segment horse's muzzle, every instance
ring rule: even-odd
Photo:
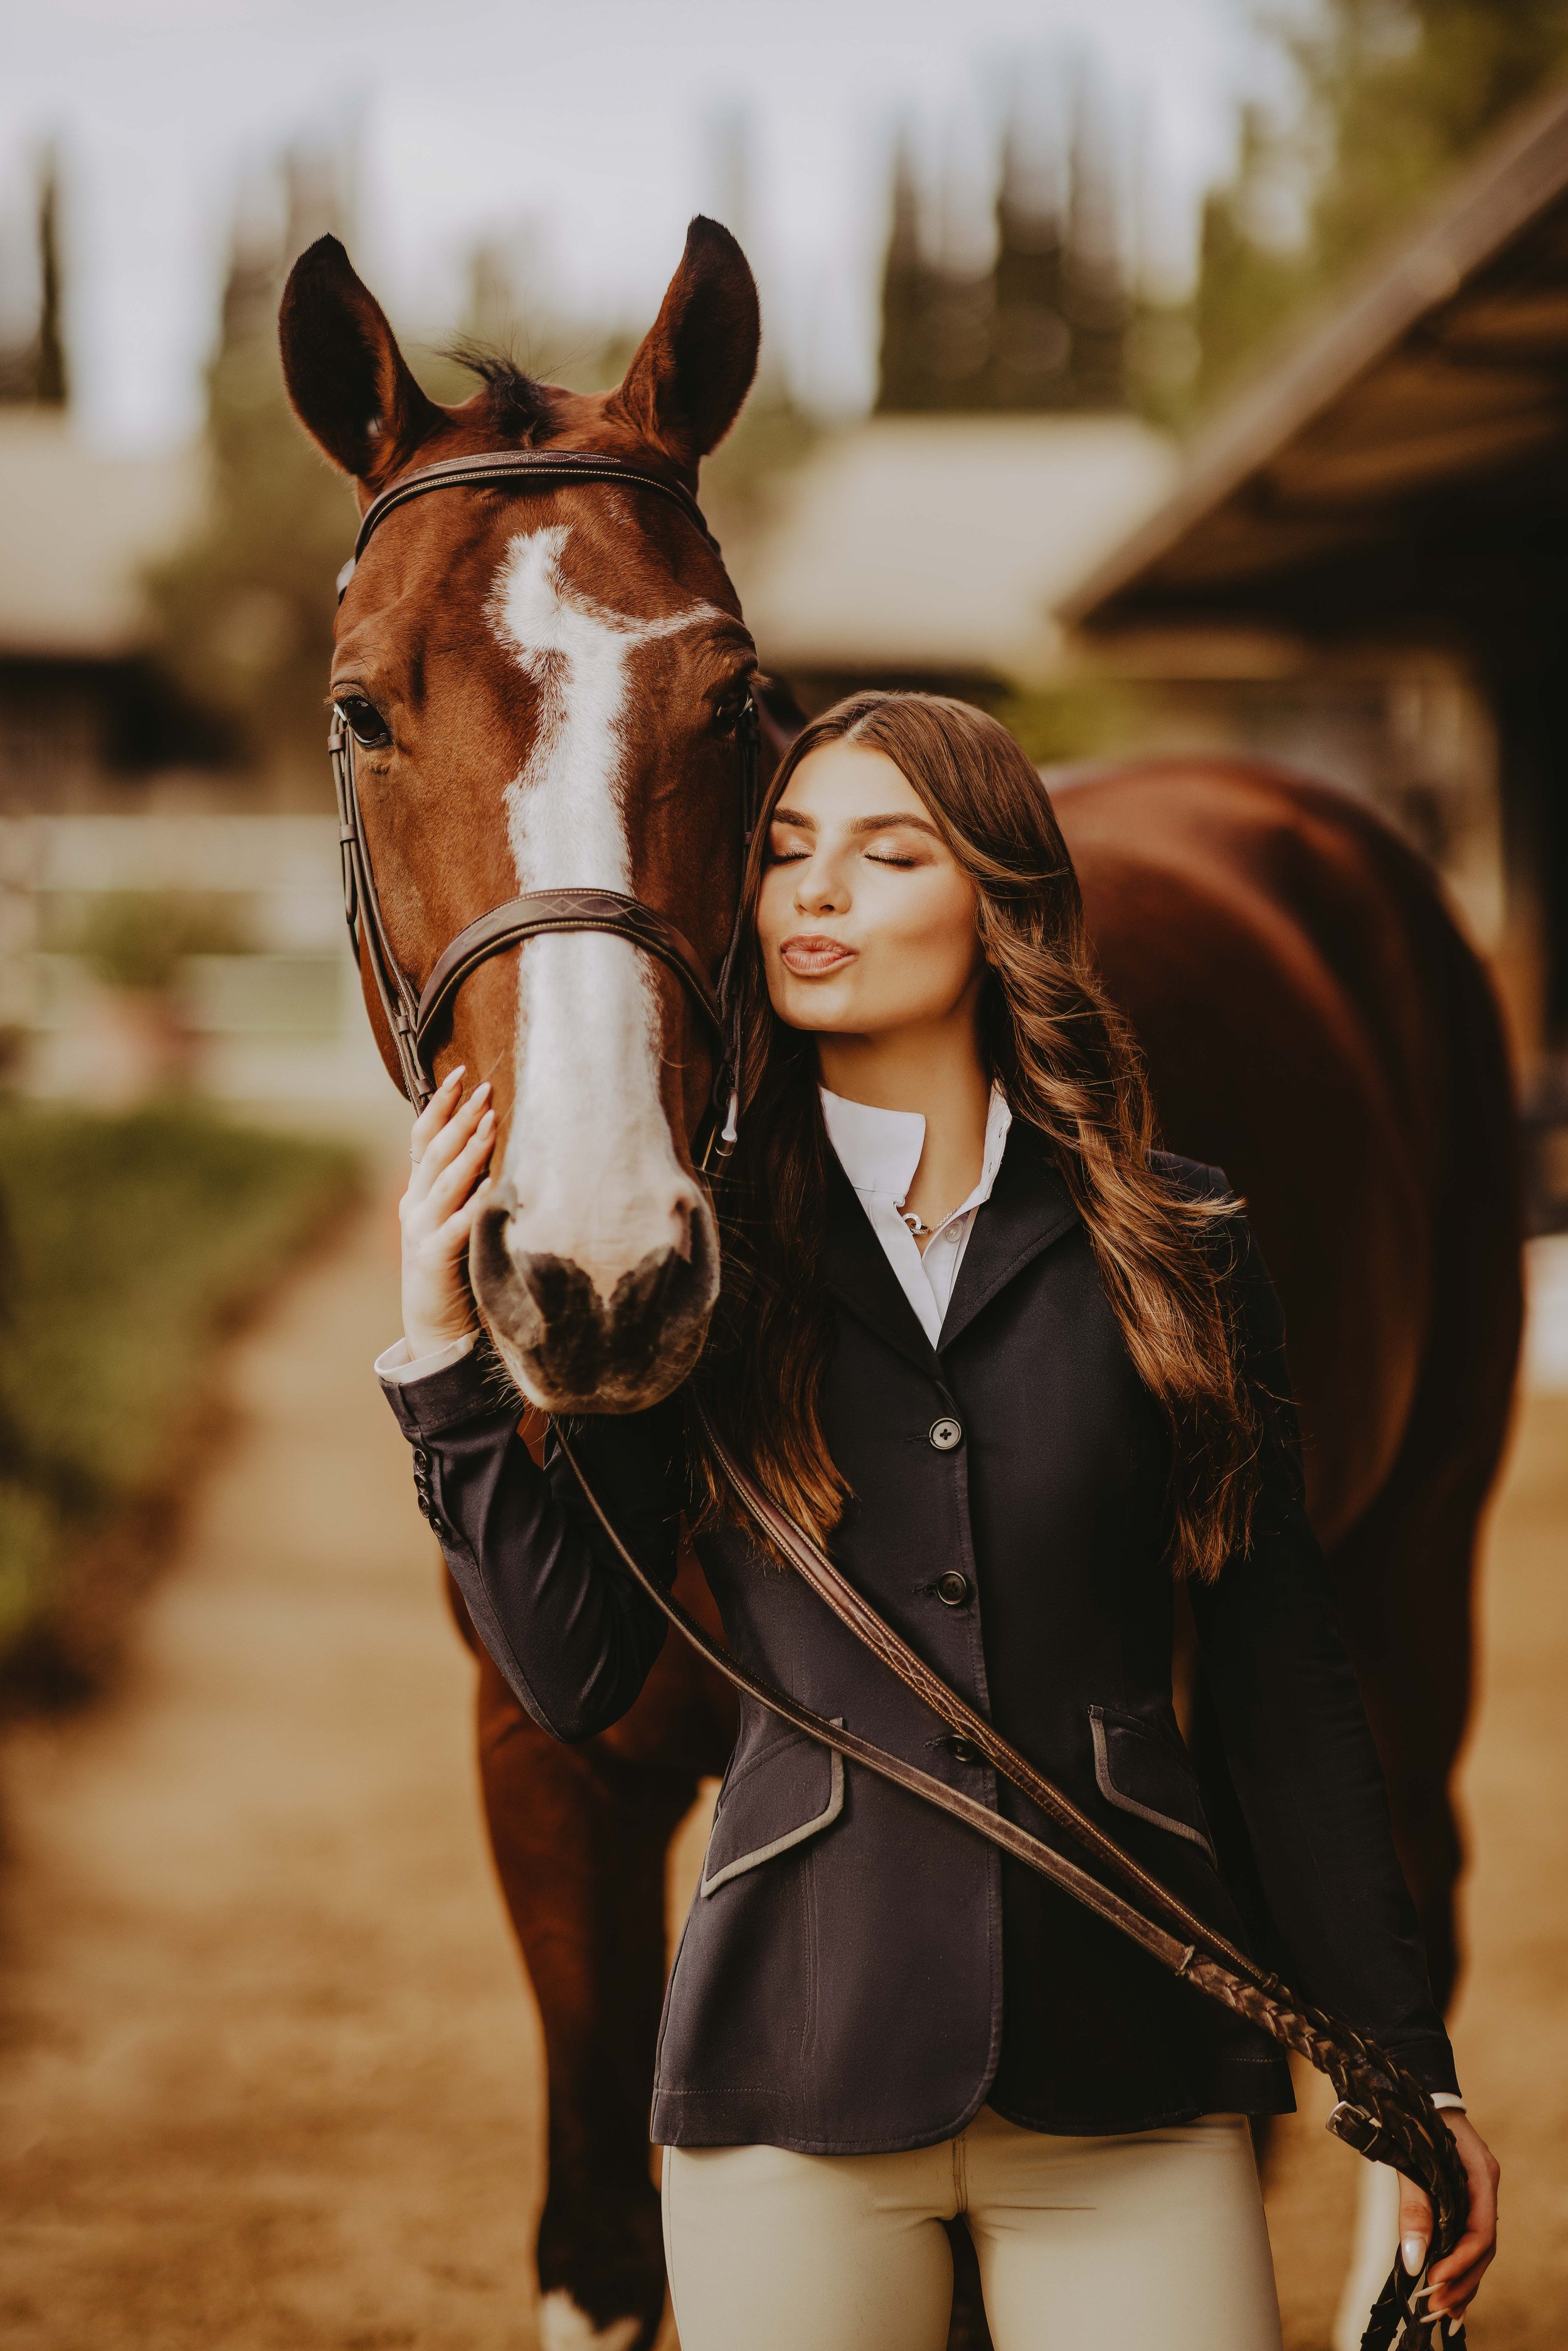
[[[477,1303],[507,1371],[528,1399],[549,1412],[623,1414],[646,1408],[661,1401],[688,1375],[701,1351],[718,1286],[718,1254],[711,1207],[701,1196],[687,1222],[688,1249],[654,1251],[621,1277],[607,1297],[589,1273],[568,1257],[518,1250],[507,1237],[516,1205],[499,1185],[475,1226],[470,1249],[470,1273]]]

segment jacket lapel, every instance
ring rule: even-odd
[[[879,1238],[835,1155],[830,1149],[823,1270],[829,1289],[852,1312],[891,1345],[933,1376],[941,1377],[938,1358],[888,1260]]]
[[[1054,1163],[1050,1146],[1039,1131],[1015,1118],[1008,1135],[1003,1158],[990,1198],[977,1213],[938,1339],[938,1349],[945,1352],[1003,1288],[1080,1217]]]
[[[1016,1119],[1011,1126],[991,1197],[977,1213],[937,1344],[945,1351],[1011,1279],[1078,1220],[1078,1214],[1055,1167],[1049,1146],[1038,1132]],[[830,1153],[823,1268],[828,1287],[845,1307],[921,1369],[940,1379],[940,1363],[837,1158]]]

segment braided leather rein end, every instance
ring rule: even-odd
[[[1395,2346],[1465,2351],[1464,2322],[1421,2312],[1413,2300],[1435,2262],[1451,2251],[1464,2232],[1469,2212],[1469,2181],[1451,2134],[1423,2088],[1385,2050],[1375,2050],[1341,2020],[1331,2020],[1295,1998],[1278,1979],[1249,1983],[1219,1963],[1194,1952],[1179,1971],[1184,1978],[1312,2064],[1331,2080],[1339,2098],[1325,2127],[1369,2160],[1391,2166],[1421,2188],[1432,2200],[1433,2228],[1427,2265],[1418,2277],[1406,2272],[1399,2254],[1371,2313],[1360,2351],[1395,2351]]]

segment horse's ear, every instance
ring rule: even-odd
[[[278,315],[284,375],[290,401],[303,426],[337,466],[373,488],[399,469],[445,418],[415,382],[382,308],[353,270],[342,244],[325,235],[302,253],[290,272]]]
[[[760,339],[759,308],[753,275],[736,239],[722,225],[700,215],[690,223],[683,258],[670,283],[657,319],[640,347],[613,401],[641,436],[657,445],[680,465],[692,469],[722,439],[733,423],[755,376]]]

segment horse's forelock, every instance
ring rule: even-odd
[[[482,387],[483,423],[489,433],[503,444],[528,446],[549,436],[558,425],[560,403],[553,390],[529,374],[508,354],[467,339],[448,347],[444,355],[477,378]]]

